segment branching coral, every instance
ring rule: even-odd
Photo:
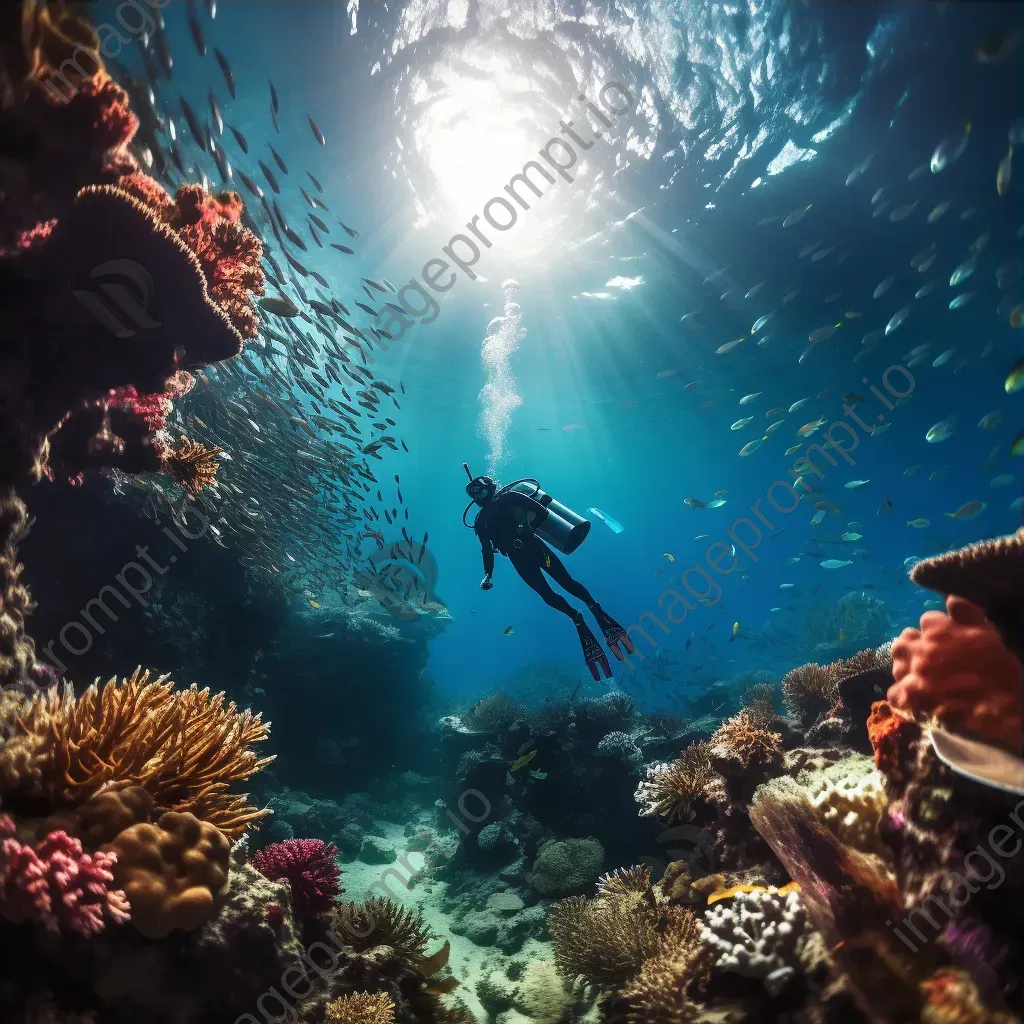
[[[79,841],[60,831],[51,832],[35,846],[25,845],[14,838],[14,822],[7,814],[0,814],[0,916],[12,922],[33,921],[56,933],[67,930],[89,935],[102,931],[108,923],[124,923],[130,918],[130,907],[124,891],[110,888],[114,881],[112,870],[116,864],[116,853],[102,852],[91,855],[84,852]]]
[[[638,894],[631,898],[597,899],[573,897],[553,905],[548,918],[548,929],[554,948],[554,959],[559,972],[569,980],[581,977],[588,983],[604,988],[618,987],[634,976],[646,960],[655,955],[659,948],[658,915]]]
[[[800,945],[805,938],[806,921],[800,895],[793,890],[781,897],[774,888],[766,891],[738,892],[731,900],[718,902],[709,909],[703,924],[703,939],[716,953],[716,968],[762,979],[769,992],[776,993],[795,975]]]
[[[368,993],[360,992],[342,996],[328,1005],[325,1009],[327,1024],[394,1024],[396,1006],[394,1000],[385,992]]]
[[[640,864],[626,868],[618,868],[600,877],[597,882],[597,892],[599,897],[616,898],[636,894],[645,894],[651,887],[651,874],[649,866]]]
[[[178,692],[165,675],[151,681],[150,674],[137,669],[130,679],[91,685],[79,698],[55,688],[36,697],[26,711],[14,720],[11,740],[0,750],[0,793],[56,808],[82,803],[108,782],[128,782],[142,786],[154,799],[158,811],[190,811],[235,839],[266,813],[248,805],[244,796],[225,792],[232,782],[245,780],[272,761],[273,757],[259,758],[252,746],[266,739],[270,726],[249,710],[239,711],[234,703],[195,686]]]
[[[5,689],[27,683],[35,660],[33,643],[25,634],[25,619],[33,607],[28,591],[20,581],[22,566],[17,557],[17,544],[26,536],[30,524],[26,509],[22,501],[14,496],[0,494],[0,688]],[[6,739],[6,735],[0,735],[0,739]]]
[[[634,768],[641,768],[643,760],[643,753],[629,733],[619,731],[609,733],[603,737],[596,748],[599,755],[614,757]]]
[[[1022,665],[1006,647],[996,629],[986,620],[983,609],[953,594],[947,598],[948,615],[932,610],[921,616],[921,630],[907,628],[892,645],[894,684],[887,695],[891,704],[921,717],[933,716],[942,724],[975,734],[1019,752],[1022,745],[1021,714]]]
[[[694,806],[703,797],[704,789],[714,776],[710,758],[710,744],[703,741],[691,745],[683,751],[677,760],[669,763],[661,762],[646,766],[646,780],[641,782],[633,797],[640,806],[639,815],[643,817],[659,817],[669,823],[688,820],[692,817]]]
[[[783,699],[788,709],[806,726],[812,725],[819,715],[833,707],[838,700],[838,680],[830,666],[823,666],[813,663],[809,663],[792,670],[785,675],[782,681]]]
[[[713,766],[725,775],[735,767],[743,775],[755,774],[760,777],[781,770],[783,763],[781,735],[762,728],[749,711],[745,710],[724,722],[711,738],[709,752]]]
[[[287,880],[291,887],[296,917],[314,917],[331,909],[342,890],[340,883],[340,871],[335,860],[337,848],[318,839],[292,839],[268,845],[253,856],[252,865],[271,880]]]
[[[161,452],[161,459],[165,472],[191,495],[195,496],[214,484],[220,463],[215,457],[224,450],[218,447],[210,448],[182,436],[174,446],[164,448]]]
[[[391,946],[400,958],[413,965],[419,964],[426,958],[428,946],[433,935],[422,914],[418,909],[405,909],[388,897],[372,897],[360,904],[347,904],[336,908],[331,914],[331,926],[341,942],[359,951],[365,951],[381,946]]]
[[[637,1024],[687,1024],[696,1018],[698,1008],[691,998],[706,981],[711,958],[703,942],[701,925],[691,912],[680,907],[669,907],[665,911],[656,934],[655,953],[643,961],[639,971],[620,989],[619,996],[629,1003],[628,1020]]]

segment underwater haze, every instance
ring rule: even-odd
[[[436,595],[453,619],[431,646],[429,671],[452,694],[485,692],[515,668],[540,660],[581,661],[572,623],[542,604],[499,555],[493,592],[480,592],[480,546],[462,524],[464,462],[505,482],[528,476],[595,525],[567,566],[625,627],[650,612],[640,656],[664,648],[685,658],[685,684],[786,663],[803,637],[807,609],[862,592],[883,603],[894,624],[915,620],[926,598],[905,580],[905,561],[1016,527],[1021,483],[1010,445],[1021,426],[1019,401],[1003,384],[1021,349],[1010,315],[1021,297],[1019,175],[997,190],[997,170],[1021,128],[1020,52],[999,63],[975,60],[975,43],[1005,26],[1004,5],[419,3],[220,3],[202,41],[228,59],[238,96],[231,100],[213,54],[198,55],[184,3],[165,11],[174,73],[156,75],[153,145],[169,149],[172,122],[184,167],[219,183],[218,163],[197,146],[181,113],[181,96],[209,124],[211,88],[229,127],[213,135],[282,275],[267,294],[314,299],[316,286],[288,266],[279,249],[289,248],[366,329],[374,323],[398,338],[375,353],[374,375],[406,389],[390,435],[407,443],[369,464],[387,492],[399,473],[404,505],[394,526],[376,517],[399,503],[387,495],[368,522],[390,545],[403,527],[437,559]],[[331,543],[341,554],[323,568],[301,564],[295,598],[328,606],[354,584],[363,512]],[[247,387],[258,389],[272,359],[286,379],[324,369],[323,337],[310,333],[313,359],[255,354]],[[238,179],[244,172],[304,239],[307,251],[276,244],[266,215]],[[810,444],[826,445],[805,490],[780,487]],[[351,305],[359,297],[376,311],[397,297],[367,289],[362,279],[390,282],[408,313],[373,317]],[[422,268],[450,245],[457,264],[427,288]],[[145,82],[142,47],[130,42],[116,58]],[[520,181],[515,204],[505,186],[532,159],[532,190]],[[327,221],[320,249],[310,240],[307,213]],[[814,642],[857,646],[856,627]],[[956,418],[949,438],[930,444],[929,427]],[[828,438],[855,449],[829,462]],[[587,509],[597,508],[624,527],[616,534]],[[269,186],[258,160],[279,180],[280,198]],[[264,313],[268,327],[286,340],[279,318]],[[318,499],[305,493],[287,500],[301,509]],[[268,77],[280,101],[275,131]],[[488,244],[466,227],[475,214]],[[934,162],[941,143],[958,158]],[[184,178],[165,155],[170,182]],[[308,206],[302,188],[330,209]],[[343,400],[337,383],[320,392]]]

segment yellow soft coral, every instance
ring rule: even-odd
[[[11,741],[0,751],[0,794],[45,802],[55,809],[80,804],[110,782],[128,782],[142,786],[153,798],[159,811],[187,811],[215,825],[232,839],[239,837],[250,823],[267,814],[248,805],[244,796],[225,792],[230,783],[248,778],[274,759],[258,757],[251,745],[266,740],[270,726],[249,710],[241,711],[222,694],[211,695],[208,689],[177,690],[165,675],[152,680],[149,673],[137,669],[130,679],[91,685],[77,700],[69,689],[54,688],[34,699],[28,710],[14,716]]]
[[[223,903],[228,891],[230,843],[220,830],[190,814],[168,812],[156,824],[140,823],[125,830],[105,848],[118,854],[114,869],[115,884],[126,893],[131,909],[132,924],[148,938],[163,938],[175,930],[191,931],[200,927],[214,916]]]

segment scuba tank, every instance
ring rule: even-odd
[[[522,478],[502,487],[493,493],[493,500],[508,492],[517,492],[533,499],[543,506],[544,513],[529,513],[529,525],[535,534],[563,554],[571,554],[580,546],[590,532],[592,523],[552,497],[541,489],[538,480],[531,478]],[[466,492],[488,485],[493,488],[494,482],[488,477],[473,477],[467,464],[462,465],[471,481]],[[466,516],[473,505],[472,501],[463,512],[463,524],[470,528],[474,524],[466,523]]]
[[[530,525],[536,535],[564,554],[571,554],[583,543],[590,531],[592,523],[542,490],[535,479],[525,478],[514,482],[501,489],[498,494],[510,491],[518,492],[532,498],[544,506],[546,513],[543,517],[539,514],[531,520]]]

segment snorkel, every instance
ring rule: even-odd
[[[470,470],[467,462],[463,462],[462,467],[466,472],[469,482],[466,487],[466,493],[470,496],[471,500],[464,510],[462,518],[463,525],[472,528],[472,524],[466,523],[466,516],[475,503],[481,507],[492,501],[498,489],[497,483],[493,478],[486,476],[474,477]]]

